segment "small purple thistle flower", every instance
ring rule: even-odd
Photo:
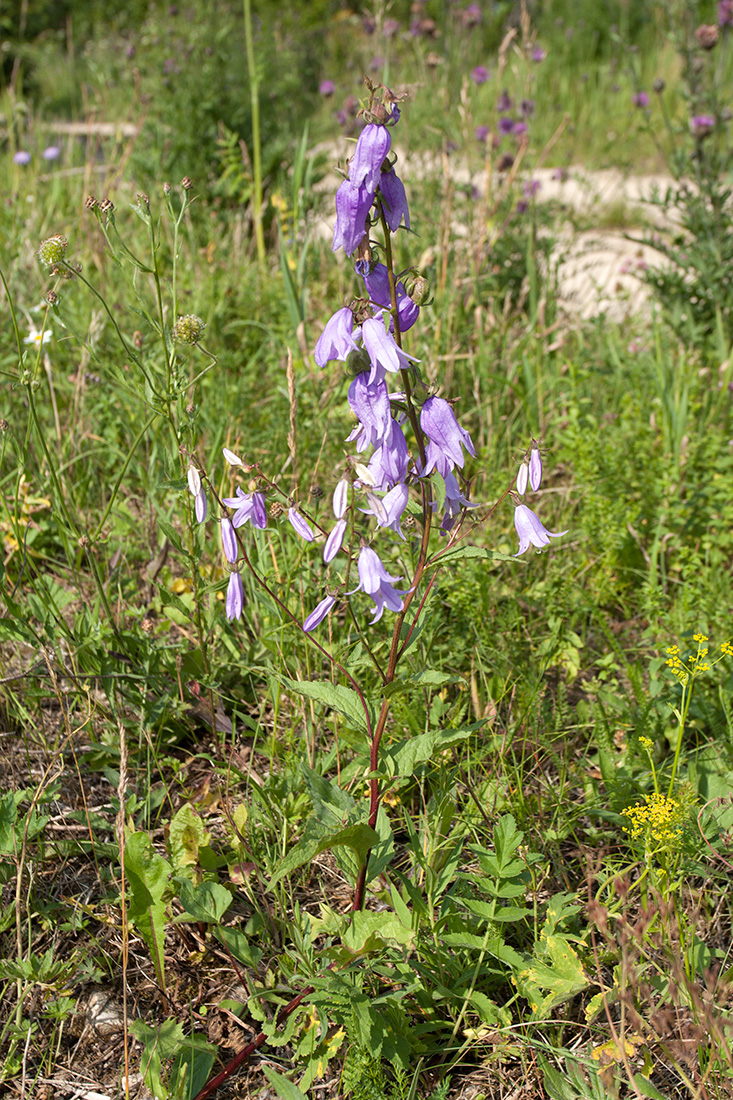
[[[726,27],[733,26],[733,0],[719,0],[718,7],[718,23],[719,27]]]
[[[714,116],[706,114],[693,116],[691,120],[691,129],[694,136],[699,137],[704,137],[709,135],[715,127],[716,120]]]
[[[515,526],[520,542],[519,551],[513,556],[518,557],[526,551],[532,544],[538,549],[542,549],[549,544],[551,538],[561,537],[569,532],[566,531],[555,533],[551,532],[546,529],[537,515],[528,506],[520,504],[515,507]]]
[[[513,102],[506,89],[504,89],[498,99],[496,104],[497,110],[501,115],[512,110],[513,108]]]
[[[535,109],[535,101],[532,99],[523,99],[521,102],[521,111],[525,118],[533,116]]]
[[[336,524],[327,538],[323,552],[323,560],[326,564],[330,563],[340,550],[343,544],[347,526],[347,520],[342,518]]]
[[[511,130],[511,133],[517,136],[520,136],[528,132],[528,124],[524,121],[521,120],[514,123]]]
[[[508,116],[499,118],[498,129],[501,135],[506,135],[512,133],[515,125],[514,119]]]
[[[490,71],[484,65],[478,65],[472,69],[471,74],[470,73],[472,79],[477,86],[481,86],[489,80],[491,75]]]
[[[303,631],[309,632],[316,628],[328,615],[336,602],[336,597],[329,595],[322,599],[316,607],[305,620],[303,624]]]
[[[61,153],[61,149],[57,146],[52,145],[44,149],[42,156],[45,160],[50,161],[57,160]]]
[[[233,525],[229,518],[223,517],[221,521],[221,540],[225,558],[231,564],[236,563],[238,556],[238,546],[236,536]]]
[[[398,20],[393,18],[388,18],[384,20],[383,27],[383,34],[385,38],[390,39],[394,37],[399,32],[400,24]]]
[[[305,518],[295,507],[291,507],[288,511],[288,519],[296,533],[302,537],[306,542],[314,542],[316,536]]]
[[[243,607],[243,586],[239,572],[231,572],[227,588],[226,603],[226,614],[229,621],[237,620],[241,618]]]
[[[647,92],[642,90],[635,93],[632,97],[632,104],[638,108],[643,109],[649,107],[650,98]]]
[[[482,144],[486,143],[490,130],[487,125],[482,124],[475,127],[475,137],[478,142]]]
[[[421,475],[426,476],[435,468],[444,478],[455,466],[464,467],[463,447],[475,458],[475,450],[469,433],[459,426],[450,404],[443,398],[431,397],[424,402],[420,415],[420,425],[429,441],[426,451],[426,466]]]
[[[403,602],[401,598],[406,592],[394,589],[393,583],[402,578],[390,575],[386,570],[380,558],[371,547],[365,546],[360,551],[358,563],[359,585],[351,593],[362,591],[368,595],[375,603],[375,613],[371,621],[372,625],[382,617],[385,606],[390,610],[396,613],[402,610]]]
[[[18,150],[13,156],[13,161],[16,165],[25,166],[29,164],[32,158],[31,153],[23,150]]]
[[[328,362],[335,359],[345,361],[350,350],[358,350],[358,346],[353,335],[354,323],[354,316],[352,310],[348,307],[344,307],[332,315],[317,342],[315,349],[315,361],[319,367],[324,368]]]
[[[335,88],[333,81],[327,79],[320,82],[318,91],[320,95],[327,98],[334,94]]]
[[[530,54],[531,60],[535,63],[541,63],[547,56],[546,52],[543,48],[539,46],[535,46],[532,50]]]

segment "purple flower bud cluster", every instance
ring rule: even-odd
[[[554,533],[547,530],[537,515],[526,504],[518,503],[515,508],[515,526],[520,542],[519,549],[515,557],[521,556],[532,545],[539,549],[549,545],[550,539],[567,534],[567,530],[559,533]],[[516,493],[522,498],[529,487],[534,492],[539,491],[542,481],[543,469],[541,452],[538,444],[533,438],[530,448],[525,454],[520,465],[516,481]]]

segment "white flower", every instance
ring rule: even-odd
[[[34,327],[30,327],[29,334],[24,340],[24,344],[29,345],[33,345],[36,347],[41,347],[50,341],[52,337],[52,330],[48,328],[42,331],[38,330]]]

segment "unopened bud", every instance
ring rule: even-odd
[[[59,264],[64,260],[68,244],[67,238],[59,234],[56,234],[41,243],[38,250],[38,256],[42,263],[52,266]]]
[[[354,377],[366,371],[371,370],[371,361],[366,349],[352,349],[348,354],[346,360],[346,369],[348,373]]]
[[[418,274],[409,277],[405,280],[405,284],[408,296],[418,305],[422,305],[430,299],[431,295],[431,288],[429,282],[424,276]]]
[[[97,199],[91,194],[86,197],[85,203],[85,207],[90,210],[95,208],[99,205]]]
[[[109,198],[105,197],[99,203],[99,209],[105,213],[111,213],[114,209],[114,205]]]
[[[184,191],[188,191],[192,190],[193,186],[193,182],[190,177],[184,176],[181,182],[181,186]]]
[[[191,314],[179,317],[173,327],[172,332],[172,337],[175,342],[191,345],[196,344],[202,336],[205,328],[204,322],[196,315]]]
[[[46,300],[51,306],[55,305],[58,301],[59,296],[55,290],[52,289],[47,292],[46,296]]]
[[[171,191],[171,186],[167,181],[163,183],[162,188],[164,196],[168,196]]]
[[[144,344],[144,338],[142,332],[136,329],[133,334],[133,342],[134,346],[138,349],[142,349]]]

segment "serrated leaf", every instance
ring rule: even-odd
[[[387,775],[391,777],[408,777],[413,775],[417,765],[428,760],[434,755],[470,737],[475,730],[474,726],[458,729],[433,730],[423,734],[419,734],[396,746],[392,745],[381,752],[381,763]]]
[[[283,685],[296,693],[320,703],[339,713],[349,721],[352,725],[366,733],[367,725],[364,708],[358,695],[351,689],[341,685],[336,685],[328,681],[299,681],[283,676],[277,677]],[[370,712],[370,720],[373,726],[373,716]]]
[[[430,566],[442,565],[466,559],[500,561],[510,561],[515,562],[519,560],[510,555],[505,554],[482,547],[470,545],[457,545],[437,555],[429,561]]]
[[[303,762],[301,766],[305,779],[306,785],[315,816],[320,823],[329,827],[345,825],[350,814],[356,812],[356,803],[354,799],[349,793],[316,772]]]

